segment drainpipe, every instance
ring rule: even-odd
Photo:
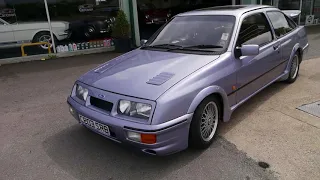
[[[301,24],[301,20],[302,8],[302,0],[300,0],[300,5],[299,9],[301,12],[299,16],[298,24],[300,25]]]
[[[129,0],[129,14],[131,15],[129,15],[131,30],[132,41],[135,42],[135,38],[136,39],[134,30],[135,28],[134,29],[134,24],[133,9],[132,0]]]

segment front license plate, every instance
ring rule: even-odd
[[[110,131],[108,126],[100,123],[96,121],[90,119],[81,115],[79,115],[80,120],[81,124],[83,124],[84,125],[92,128],[95,129],[101,133],[105,135],[110,136]]]

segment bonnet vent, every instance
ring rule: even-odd
[[[163,72],[159,74],[148,81],[147,84],[157,85],[161,85],[173,77],[174,75],[173,73]]]

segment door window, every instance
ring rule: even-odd
[[[259,14],[250,15],[243,20],[239,34],[237,45],[238,46],[249,44],[256,44],[260,46],[267,44],[273,40],[271,29],[271,28],[264,14],[263,13],[259,13]]]
[[[291,22],[291,27],[290,24],[287,20],[287,19],[283,13],[279,12],[267,12],[268,17],[269,17],[275,31],[276,36],[279,37],[280,37],[292,31],[295,27],[294,27]]]

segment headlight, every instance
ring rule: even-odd
[[[149,15],[145,15],[145,18],[148,19],[151,17]]]
[[[76,96],[80,99],[86,101],[88,96],[88,89],[85,88],[80,85],[76,85]]]
[[[143,103],[139,103],[125,100],[120,100],[118,107],[118,113],[124,115],[137,118],[144,119],[148,119],[150,118],[152,106],[148,104]]]

